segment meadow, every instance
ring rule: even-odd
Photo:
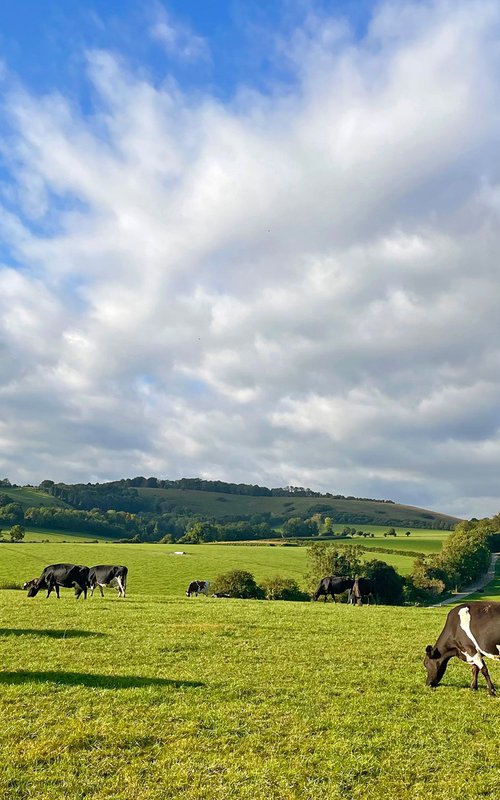
[[[302,578],[306,549],[209,545],[185,547],[187,556],[173,556],[174,547],[155,545],[0,544],[0,582],[34,576],[46,562],[72,560],[81,563],[126,563],[131,568],[127,599],[119,600],[113,590],[76,603],[70,590],[62,590],[61,599],[29,598],[21,591],[0,591],[0,800],[23,800],[32,796],[44,800],[165,800],[227,800],[284,800],[382,798],[447,800],[451,797],[497,798],[500,773],[496,742],[496,700],[487,696],[483,685],[476,695],[468,690],[469,669],[455,660],[437,691],[425,688],[422,660],[425,645],[435,641],[449,609],[400,608],[233,600],[182,596],[189,578],[213,577],[214,571],[245,566],[259,578],[279,573]],[[500,670],[493,664],[492,679],[500,684]]]
[[[155,592],[177,596],[183,593],[191,579],[207,579],[212,581],[219,573],[234,569],[246,569],[254,574],[257,581],[280,574],[295,578],[305,588],[305,574],[308,570],[306,547],[289,547],[262,545],[256,546],[221,544],[187,545],[131,544],[114,544],[107,542],[87,544],[75,537],[74,541],[41,543],[0,544],[0,586],[13,583],[21,584],[26,580],[36,577],[47,564],[65,562],[88,565],[114,563],[126,564],[129,568],[129,585],[134,594]],[[403,574],[411,572],[414,558],[396,553],[363,553],[363,559],[379,558],[391,564]],[[187,555],[175,556],[173,552],[182,549]]]

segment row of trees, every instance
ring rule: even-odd
[[[492,518],[464,521],[457,525],[454,532],[447,538],[440,553],[429,556],[421,556],[415,561],[412,578],[416,586],[434,594],[439,594],[450,589],[459,589],[479,578],[487,571],[491,558],[491,551],[500,545],[500,514]]]

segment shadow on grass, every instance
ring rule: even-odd
[[[164,678],[125,675],[121,676],[101,675],[85,673],[48,671],[42,672],[17,671],[15,672],[0,672],[0,684],[50,683],[73,686],[86,686],[96,688],[115,689],[149,687],[150,686],[181,688],[191,688],[204,687],[204,683],[196,681],[187,681]]]
[[[107,634],[96,632],[74,629],[63,630],[59,629],[24,629],[0,628],[0,636],[38,636],[58,639],[79,638],[89,637],[100,638],[107,636]]]

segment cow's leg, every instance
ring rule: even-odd
[[[490,677],[489,672],[487,668],[485,663],[483,661],[483,665],[480,669],[482,674],[485,679],[488,689],[489,694],[492,696],[496,696],[496,692]]]
[[[95,586],[94,584],[90,584],[90,596],[93,597],[93,593],[94,593]]]
[[[332,593],[331,597],[332,595],[332,598],[333,602],[336,603],[335,594]]]
[[[56,594],[58,599],[60,599],[60,589],[58,584],[56,582],[55,584],[55,588]]]
[[[475,663],[472,667],[472,681],[470,687],[473,691],[478,689],[478,680],[479,668]]]
[[[99,588],[101,596],[102,597],[104,597],[103,586],[101,583],[98,583]]]
[[[118,594],[123,597],[126,595],[125,594],[121,580],[119,576],[117,576],[116,581],[117,579],[118,589]]]

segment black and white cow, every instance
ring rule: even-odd
[[[126,566],[112,565],[97,565],[90,568],[89,573],[89,583],[91,597],[97,585],[99,586],[101,597],[104,597],[103,587],[113,584],[117,590],[118,596],[125,597],[128,569]]]
[[[59,588],[63,587],[67,588],[74,587],[75,597],[77,600],[83,592],[85,600],[87,595],[89,568],[81,565],[67,564],[56,564],[45,567],[38,579],[27,582],[28,588],[28,597],[35,597],[41,589],[47,589],[47,599],[54,588],[58,599],[60,597]]]
[[[197,595],[201,593],[207,596],[209,592],[210,582],[202,580],[195,580],[190,583],[186,592],[186,596],[189,597],[193,594]]]
[[[495,695],[495,690],[483,658],[485,656],[496,660],[500,659],[500,602],[477,601],[459,604],[448,613],[445,625],[434,647],[427,645],[424,662],[427,672],[427,686],[436,687],[443,678],[449,661],[452,657],[456,657],[472,666],[472,677],[471,688],[477,691],[479,671],[484,676],[490,695]]]
[[[336,576],[327,576],[322,578],[316,591],[313,596],[314,601],[318,601],[319,597],[324,596],[325,603],[329,594],[335,603],[335,595],[339,595],[346,591],[351,590],[354,584],[354,579]]]
[[[38,580],[39,579],[36,578],[32,579],[23,583],[23,590],[27,590],[28,589],[32,586],[35,586]]]
[[[362,577],[358,577],[354,582],[351,593],[350,600],[352,604],[361,605],[363,604],[363,598],[367,598],[369,605],[371,599],[375,604],[376,600],[376,584],[374,580]]]

